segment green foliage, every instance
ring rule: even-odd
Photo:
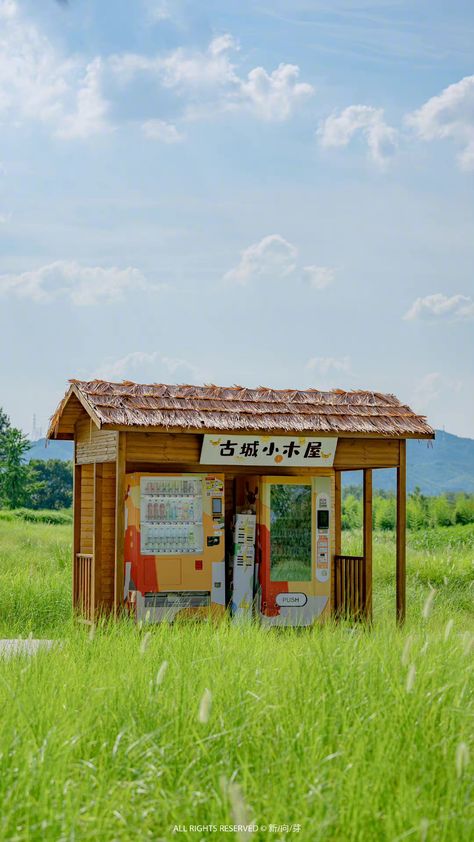
[[[18,428],[9,427],[1,434],[0,453],[0,501],[9,508],[16,508],[26,504],[35,487],[35,482],[31,469],[25,462],[25,456],[31,446],[27,438]]]
[[[30,493],[28,504],[32,509],[61,509],[70,507],[72,503],[72,496],[73,480],[72,463],[56,459],[50,460],[31,460],[29,465],[35,479],[35,489]]]
[[[474,495],[468,495],[461,493],[456,494],[452,493],[435,497],[429,497],[422,494],[418,488],[413,493],[408,495],[407,502],[407,526],[409,530],[421,530],[441,526],[446,527],[456,523],[465,524],[474,523]],[[393,530],[396,526],[396,502],[395,495],[387,492],[375,492],[373,499],[373,521],[375,528],[382,530]],[[363,515],[363,505],[362,498],[352,493],[345,493],[342,503],[342,528],[346,530],[361,528]]]
[[[259,825],[294,823],[302,827],[294,836],[303,842],[417,839],[469,842],[472,838],[472,777],[474,696],[472,689],[474,629],[472,591],[472,555],[474,524],[411,531],[408,546],[408,622],[403,631],[395,628],[394,534],[377,530],[374,537],[374,628],[329,624],[309,630],[238,627],[227,624],[160,625],[145,630],[127,621],[99,623],[95,629],[71,620],[71,528],[13,520],[0,519],[0,637],[36,635],[58,638],[52,649],[33,656],[0,657],[0,804],[0,838],[7,840],[109,840],[235,837],[233,833],[173,833],[174,824],[235,824],[236,797],[224,782],[234,780],[240,788],[240,804]],[[198,712],[205,688],[211,691],[209,718],[199,722]],[[421,610],[432,587],[436,589],[432,613],[427,619]],[[346,531],[347,551],[356,552],[358,535]],[[263,842],[270,834],[259,830],[252,839]]]
[[[56,510],[35,510],[23,508],[12,510],[0,510],[0,520],[7,521],[20,521],[32,523],[55,524],[71,524],[73,519],[72,509]]]

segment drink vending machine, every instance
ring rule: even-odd
[[[332,515],[332,478],[326,475],[312,478],[296,477],[264,477],[261,484],[260,525],[261,561],[260,570],[260,620],[263,625],[310,625],[319,617],[330,614],[331,555],[334,551],[334,525]]]
[[[124,599],[138,618],[150,621],[172,620],[181,613],[224,612],[226,603],[225,584],[224,508],[224,476],[214,474],[169,474],[133,473],[126,476]]]

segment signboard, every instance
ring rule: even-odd
[[[217,434],[204,434],[201,452],[200,463],[206,465],[245,465],[264,466],[270,469],[281,467],[304,467],[308,468],[329,467],[333,466],[338,437],[302,436],[221,435]]]

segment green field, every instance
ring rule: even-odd
[[[0,659],[0,840],[235,839],[237,834],[219,829],[220,825],[255,821],[259,828],[251,838],[377,842],[381,840],[470,840],[474,837],[473,778],[474,529],[470,524],[410,534],[408,561],[408,621],[402,632],[394,627],[394,541],[391,532],[374,533],[374,627],[370,630],[342,625],[299,631],[203,624],[139,628],[124,622],[92,628],[72,622],[70,612],[70,527],[0,520],[0,636],[56,637],[53,651]],[[360,535],[344,533],[344,551],[358,550]],[[190,831],[190,826],[213,825],[218,829]],[[270,826],[294,825],[290,830],[270,830]],[[175,825],[187,826],[187,831],[172,832]]]

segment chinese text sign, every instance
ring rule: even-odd
[[[200,464],[215,465],[224,464],[269,466],[269,468],[298,466],[303,467],[329,467],[333,465],[337,442],[337,437],[299,436],[277,436],[204,434],[200,460]]]

